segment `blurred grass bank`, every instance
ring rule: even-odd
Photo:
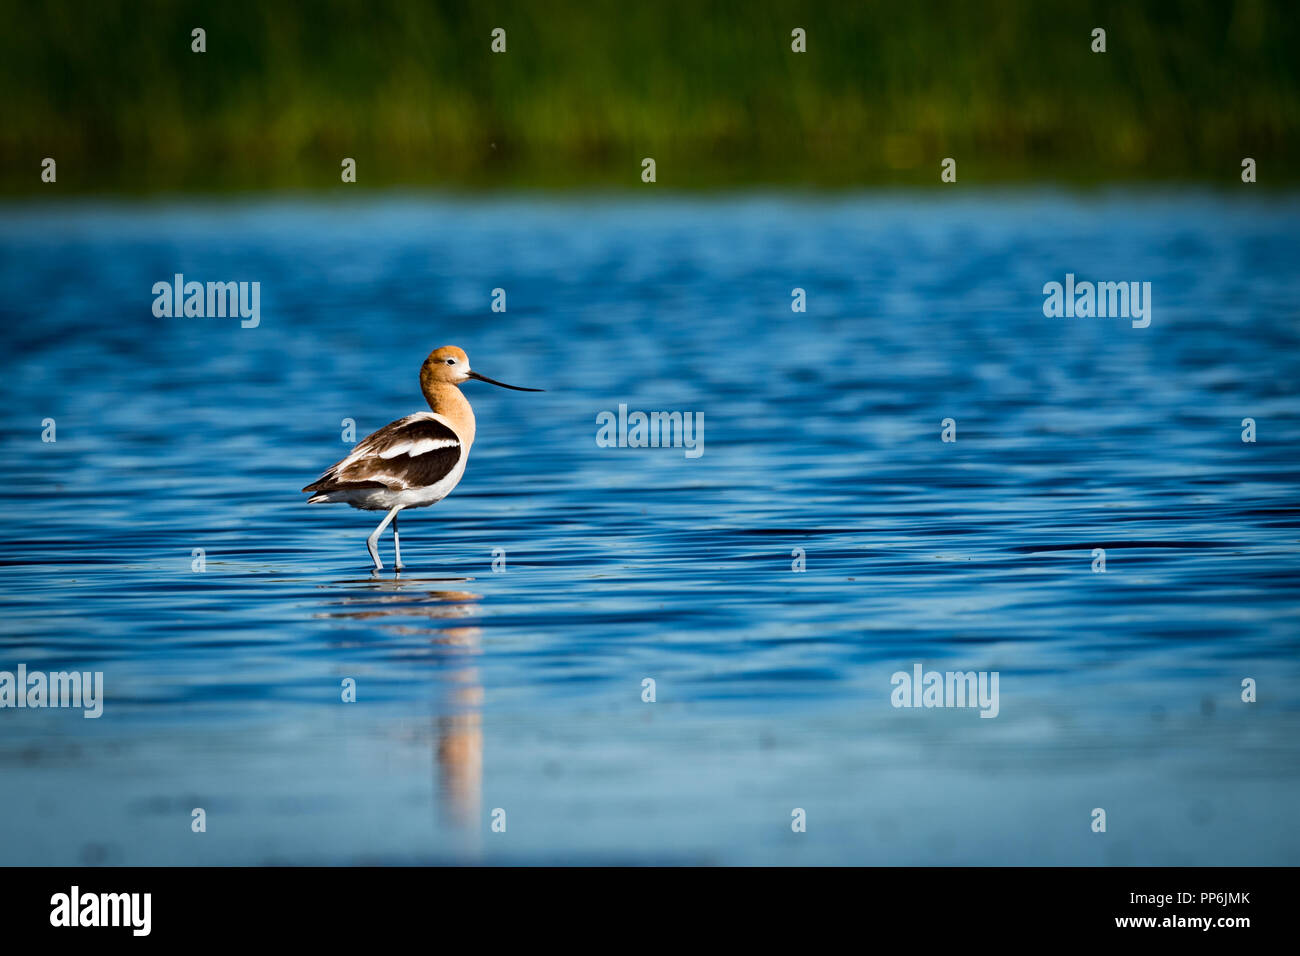
[[[451,187],[640,187],[643,157],[654,157],[660,186],[684,189],[760,185],[823,187],[939,184],[940,160],[954,157],[960,183],[1189,180],[1239,185],[1242,157],[1257,159],[1261,185],[1294,182],[1300,119],[1300,5],[1292,0],[1207,0],[1050,3],[1038,0],[803,3],[778,1],[611,3],[541,0],[466,3],[369,0],[175,2],[171,0],[1,0],[0,5],[0,191],[41,196],[42,158],[55,158],[59,192],[337,188],[343,157],[356,159],[357,188],[399,185]],[[193,29],[206,31],[206,53],[191,52]],[[793,29],[805,30],[807,53],[791,51]],[[1106,30],[1106,53],[1093,53],[1093,29]],[[490,50],[496,28],[505,30],[505,53]]]

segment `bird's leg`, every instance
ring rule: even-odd
[[[400,571],[404,566],[401,559],[400,552],[400,545],[397,515],[394,510],[392,525],[392,529],[394,541],[395,560],[394,569]]]
[[[374,571],[382,570],[382,565],[377,548],[378,539],[400,509],[394,507],[383,519],[367,539],[367,547],[374,563]]]

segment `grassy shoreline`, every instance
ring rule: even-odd
[[[478,4],[326,0],[315,4],[234,0],[217,5],[160,0],[0,4],[0,73],[4,78],[5,123],[0,124],[0,194],[40,195],[40,160],[56,158],[59,191],[130,193],[341,187],[341,159],[357,161],[357,189],[400,186],[456,188],[638,188],[643,157],[657,160],[657,185],[680,189],[939,185],[940,160],[954,157],[960,184],[1178,182],[1239,184],[1242,157],[1258,161],[1260,184],[1294,184],[1300,147],[1300,16],[1289,3],[1264,0],[1045,4],[1019,0],[985,6],[959,2],[803,4],[770,0],[618,6],[563,0]],[[507,31],[506,53],[491,53],[491,32],[498,25]],[[806,29],[808,53],[792,53],[790,32]],[[1091,31],[1107,29],[1107,52],[1091,52]],[[190,51],[194,26],[206,29],[206,53]]]

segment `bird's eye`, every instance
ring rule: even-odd
[[[446,364],[451,365],[455,365],[457,361],[453,358],[447,358],[446,360]]]

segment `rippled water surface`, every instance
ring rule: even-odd
[[[0,863],[338,863],[371,862],[1199,864],[1300,863],[1299,648],[1300,236],[1295,198],[945,193],[821,198],[449,199],[397,195],[356,205],[314,201],[12,205],[0,209],[0,341],[3,345],[0,669],[103,671],[107,690],[101,719],[68,710],[0,709]],[[534,395],[468,384],[479,430],[465,479],[449,499],[401,520],[406,572],[370,577],[364,541],[378,515],[305,504],[298,490],[346,452],[345,418],[362,434],[423,407],[416,374],[429,349],[460,344],[483,374],[548,391]],[[1066,276],[1152,282],[1153,321],[1044,318],[1041,287]],[[999,672],[999,712],[891,707],[891,674],[915,666]],[[184,277],[261,282],[261,325],[225,318],[154,318],[152,285]],[[703,413],[703,451],[597,447],[597,414],[627,408]],[[1090,832],[1093,808],[1107,810],[1107,833]],[[807,290],[807,313],[790,311],[794,288]],[[191,832],[192,809],[206,810],[207,833]],[[1241,701],[1243,678],[1257,681],[1258,702]],[[506,290],[508,312],[490,311],[494,288]],[[807,833],[791,832],[793,809],[806,810]],[[1242,442],[1242,419],[1255,420],[1258,441]],[[341,702],[344,679],[356,680],[357,702]]]

